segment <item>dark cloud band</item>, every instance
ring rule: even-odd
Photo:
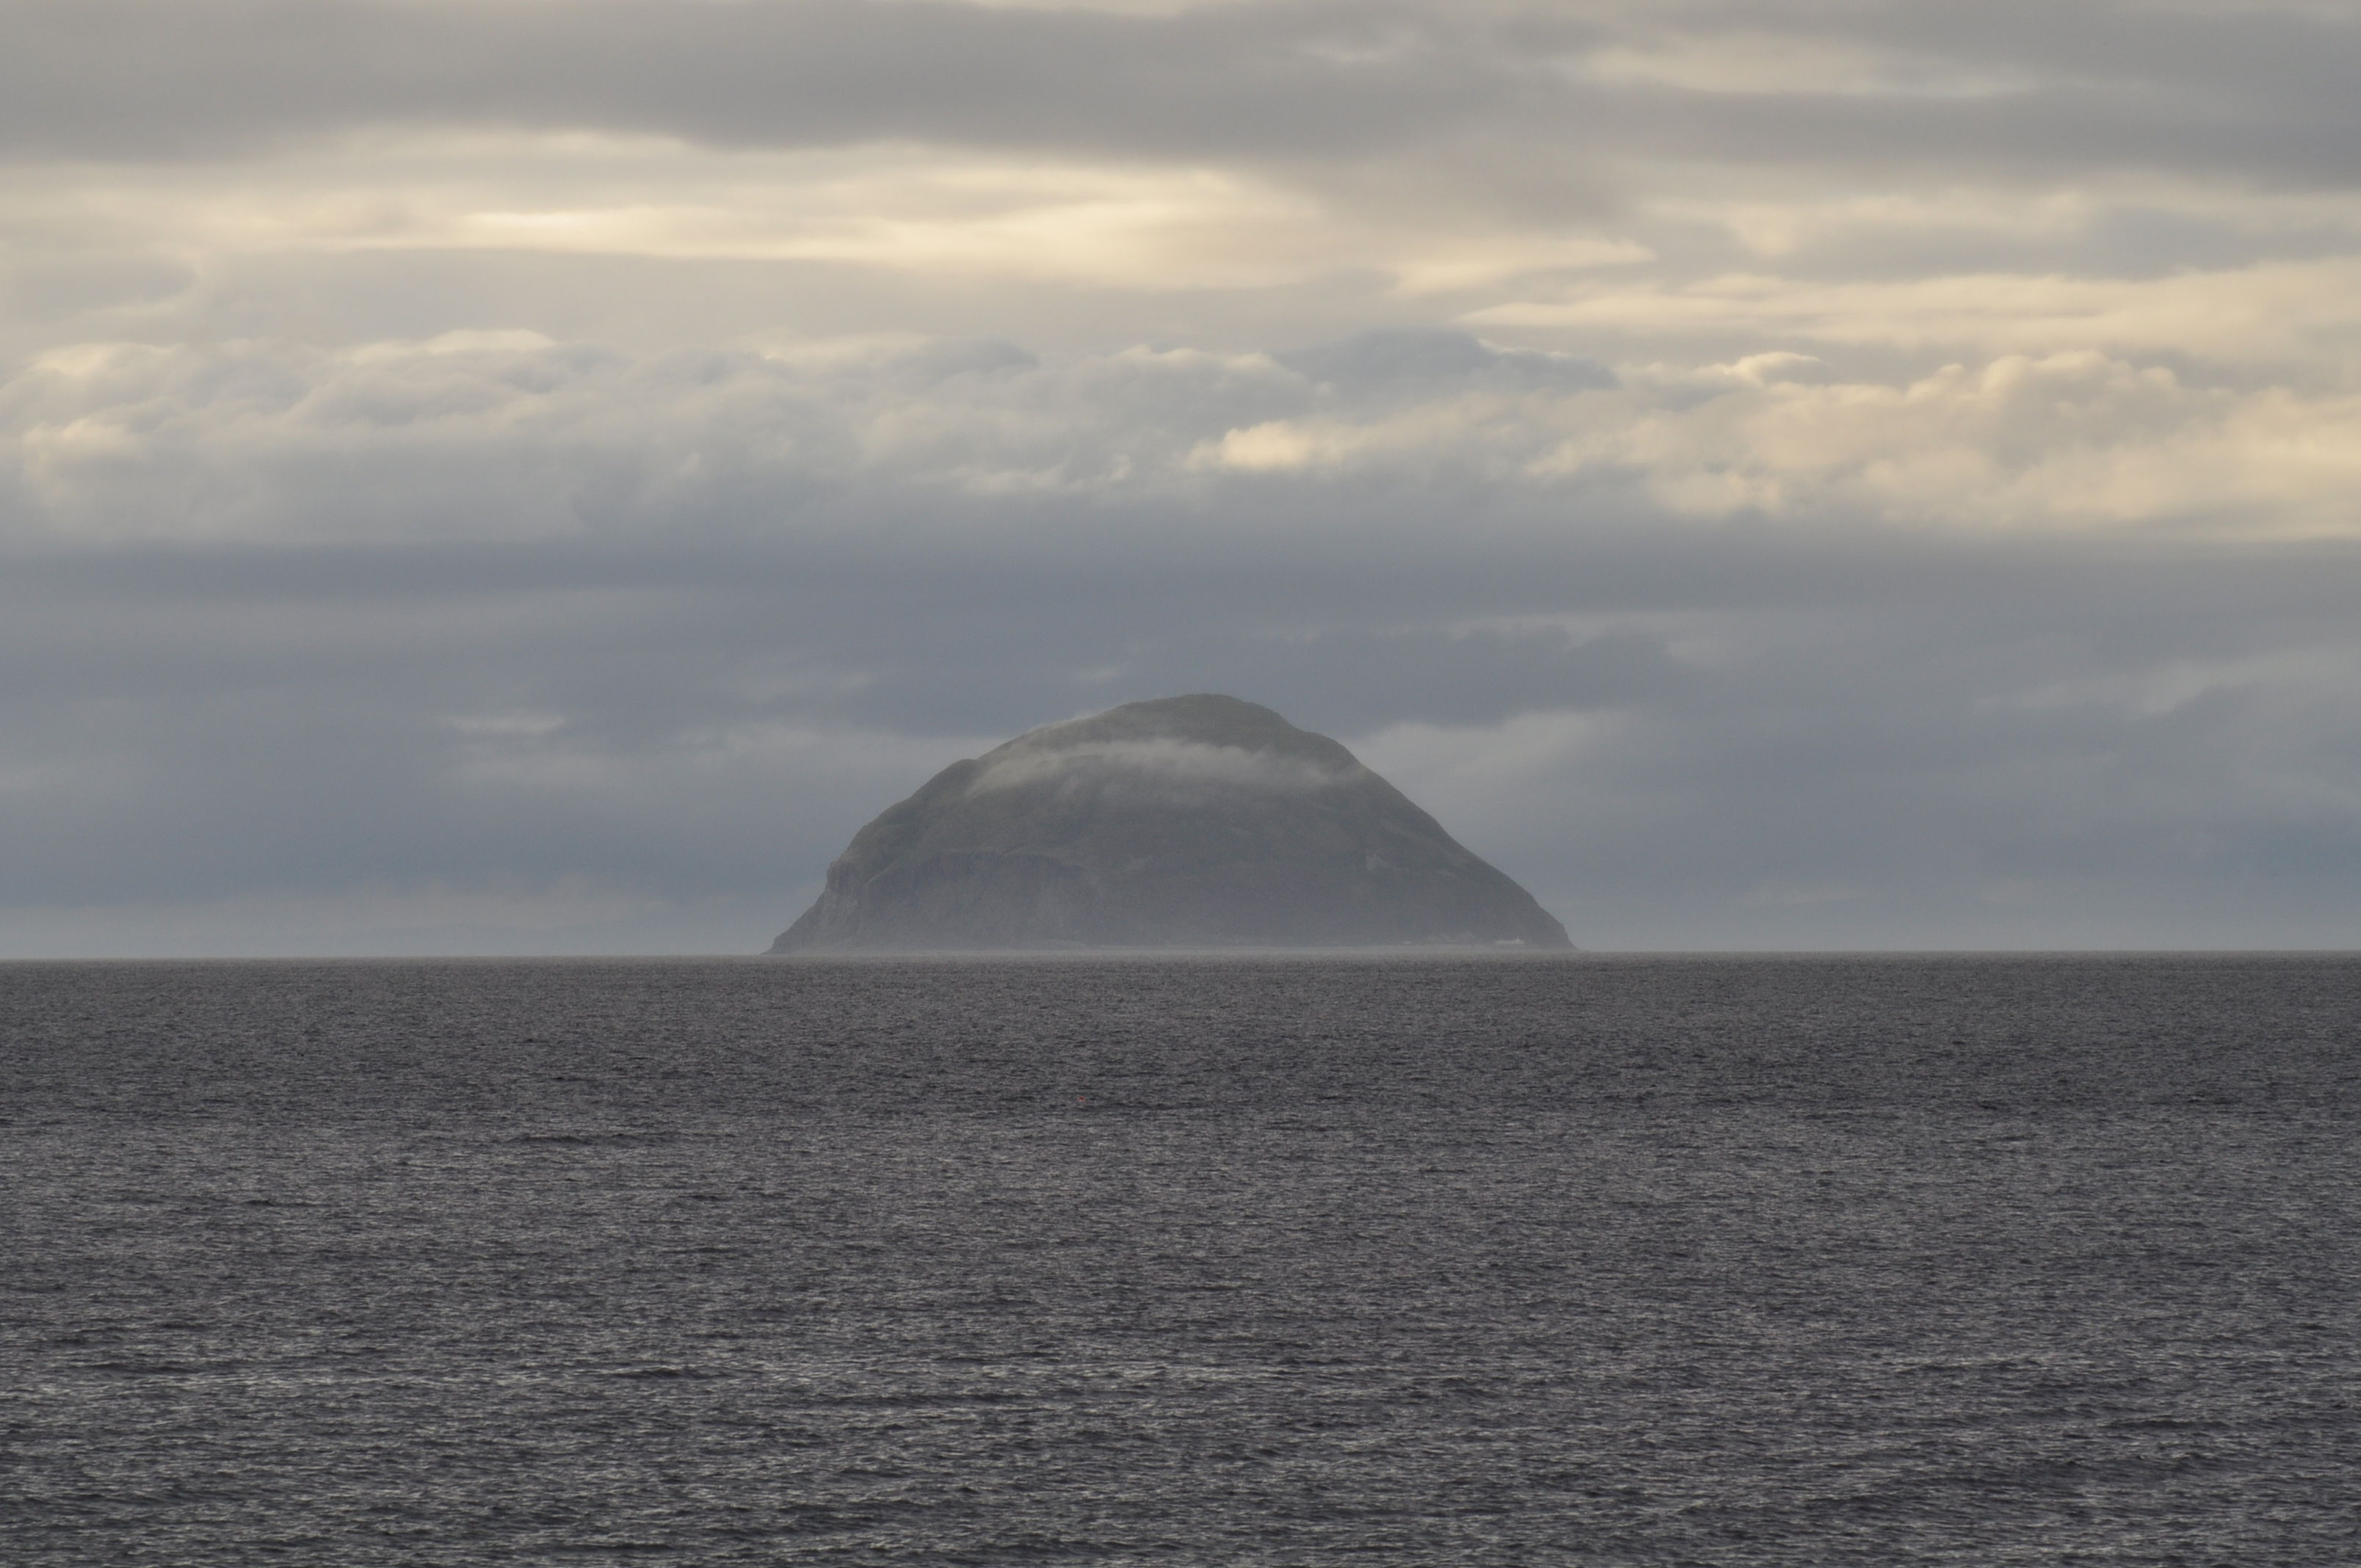
[[[894,140],[1185,159],[1359,160],[1411,147],[1454,147],[1477,159],[1536,139],[1574,159],[1672,157],[1755,162],[1793,159],[2053,174],[2086,168],[2165,169],[2346,185],[2361,130],[2361,28],[2302,12],[2235,7],[2166,12],[2124,3],[2057,5],[1691,5],[1658,16],[1645,30],[1556,14],[1382,0],[1225,5],[1161,16],[991,8],[931,0],[583,0],[464,5],[297,0],[12,0],[0,6],[0,145],[20,157],[150,159],[231,155],[366,126],[492,126],[663,135],[728,147],[814,147]],[[1692,82],[1586,76],[1583,60],[1609,46],[1635,54],[1735,35],[1732,50],[1766,36],[1800,49],[1879,47],[1910,64],[1886,91],[1800,78],[1703,92]],[[1987,73],[1996,85],[1965,93],[1940,86],[1945,70]]]

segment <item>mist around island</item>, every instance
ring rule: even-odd
[[[2010,3],[1201,0],[412,3],[370,0],[0,0],[0,956],[752,952],[796,918],[862,827],[945,769],[1038,727],[1180,692],[1233,692],[1345,747],[1598,950],[2361,947],[2361,21],[2350,7],[2279,0]]]

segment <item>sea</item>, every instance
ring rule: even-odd
[[[82,963],[0,965],[0,1562],[8,1564],[1998,1564],[2350,1565],[2361,1561],[2361,966],[2352,956],[1601,957],[1533,956]]]

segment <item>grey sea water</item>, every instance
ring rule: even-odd
[[[62,1563],[2350,1564],[2361,1555],[2361,960],[2200,958],[85,964],[0,966],[0,1563]]]

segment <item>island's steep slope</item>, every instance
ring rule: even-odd
[[[1293,727],[1269,709],[1225,696],[1199,695],[1140,702],[1027,732],[980,758],[957,762],[864,828],[829,872],[823,894],[770,950],[922,950],[1116,947],[1570,946],[1564,928],[1511,880],[1460,846],[1431,817],[1334,740]]]

